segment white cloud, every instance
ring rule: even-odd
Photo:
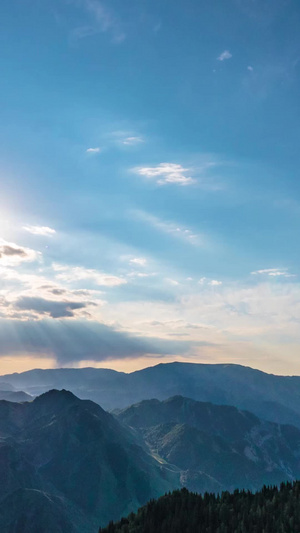
[[[80,287],[74,290],[67,285],[58,284],[53,279],[58,271],[43,267],[34,270],[34,273],[28,273],[27,269],[22,270],[22,265],[17,265],[3,266],[0,259],[0,279],[2,280],[0,292],[0,317],[8,317],[16,319],[36,319],[38,314],[38,309],[30,308],[25,307],[24,302],[38,303],[37,305],[47,306],[51,310],[50,315],[56,311],[61,312],[69,307],[84,318],[91,319],[90,308],[93,308],[93,318],[99,307],[106,303],[102,298],[102,291],[96,289],[92,290]],[[23,302],[21,306],[14,305],[18,300]],[[19,268],[12,268],[12,266],[19,266]],[[43,311],[47,312],[46,306]]]
[[[130,259],[130,264],[132,264],[140,266],[145,266],[147,262],[147,260],[145,258],[137,257],[135,258]]]
[[[274,268],[270,268],[272,269],[263,269],[251,272],[252,275],[267,275],[273,277],[279,277],[279,276],[288,278],[295,277],[295,275],[288,273],[286,268],[282,269]]]
[[[95,283],[100,286],[104,286],[111,287],[119,286],[127,283],[126,279],[113,275],[104,273],[95,269],[87,269],[83,267],[72,267],[55,263],[52,266],[54,271],[58,272],[56,275],[56,279],[68,282],[73,282],[85,280],[89,280]]]
[[[25,225],[27,226],[23,226],[22,229],[34,235],[47,236],[52,236],[57,232],[54,229],[46,226],[41,226]]]
[[[254,70],[252,66],[248,66],[247,69],[251,72]]]
[[[224,50],[226,51],[223,51],[217,59],[220,61],[228,60],[229,59],[233,56],[232,55],[228,50]]]
[[[198,284],[203,285],[218,286],[222,285],[222,282],[218,280],[209,280],[208,278],[204,277],[202,277],[198,282]]]
[[[145,142],[143,138],[142,137],[134,136],[128,136],[130,137],[126,137],[122,142],[124,145],[128,145],[132,146],[137,144]]]
[[[137,167],[132,170],[141,176],[151,179],[154,179],[159,185],[174,184],[178,185],[185,186],[193,184],[196,180],[185,174],[191,170],[183,167],[179,164],[171,163],[161,163],[155,167]]]
[[[86,153],[95,153],[93,154],[99,153],[101,152],[101,148],[100,147],[97,147],[93,148],[88,148],[86,151]]]

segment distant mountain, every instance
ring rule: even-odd
[[[144,507],[115,524],[111,522],[107,528],[99,529],[99,533],[236,533],[273,533],[277,532],[288,533],[295,533],[300,531],[300,482],[283,484],[278,491],[277,487],[264,488],[256,494],[236,491],[232,494],[225,492],[219,497],[209,493],[204,496],[191,493],[184,489],[166,495],[155,501],[151,501]]]
[[[268,374],[244,366],[229,364],[210,364],[171,363],[162,364],[129,374],[122,373],[111,370],[90,368],[80,369],[62,369],[34,370],[18,374],[13,374],[0,377],[1,380],[9,383],[13,386],[30,394],[37,395],[53,388],[65,388],[71,391],[79,397],[90,399],[98,403],[108,410],[125,407],[146,399],[156,398],[162,400],[175,395],[187,396],[199,401],[207,401],[222,405],[231,405],[248,410],[265,419],[280,423],[294,424],[300,427],[300,377],[279,376]]]
[[[248,411],[241,411],[233,407],[215,405],[177,396],[161,402],[157,400],[147,400],[116,413],[119,420],[139,433],[152,453],[163,460],[181,469],[181,482],[192,490],[202,491],[241,488],[258,489],[264,484],[277,484],[284,480],[300,479],[300,429],[293,426],[284,425],[263,421]]]
[[[9,392],[15,391],[15,388],[9,383],[1,381],[0,384],[0,391],[11,391]]]
[[[10,391],[0,390],[0,400],[5,400],[13,402],[21,402],[34,400],[32,396],[22,391]]]
[[[12,384],[4,381],[0,381],[0,400],[6,400],[14,402],[32,401],[33,397],[33,396],[15,388]]]
[[[161,466],[137,444],[131,432],[123,428],[115,418],[93,402],[79,399],[70,392],[52,390],[30,402],[22,404],[0,401],[0,533],[52,532],[89,533],[96,531],[99,525],[128,512],[175,486],[179,486],[179,475]],[[53,525],[45,529],[45,522]]]

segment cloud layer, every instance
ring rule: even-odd
[[[179,352],[183,353],[189,349],[191,343],[182,341],[168,341],[161,339],[139,337],[120,331],[113,327],[96,322],[83,322],[79,321],[73,322],[62,320],[55,321],[51,320],[18,322],[6,320],[0,320],[0,356],[35,354],[54,357],[59,365],[64,365],[86,360],[91,361],[103,361],[111,359],[134,358],[149,354],[160,355],[174,354]]]

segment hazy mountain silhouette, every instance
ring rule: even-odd
[[[155,398],[162,400],[175,395],[180,395],[190,397],[200,401],[209,401],[216,404],[233,405],[241,409],[247,409],[262,418],[276,422],[293,424],[300,427],[300,377],[276,376],[238,365],[228,364],[210,364],[170,363],[162,364],[129,374],[118,372],[112,370],[87,368],[83,369],[60,369],[36,370],[3,376],[0,379],[9,383],[18,389],[34,395],[40,394],[52,388],[66,388],[81,398],[88,398],[98,403],[108,410],[116,408],[122,408],[145,399]]]
[[[8,391],[0,390],[0,400],[5,400],[13,402],[21,402],[34,400],[32,396],[22,391]]]

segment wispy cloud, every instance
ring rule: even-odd
[[[22,227],[22,229],[34,235],[45,236],[49,237],[53,236],[56,232],[56,230],[52,228],[45,226],[38,226],[30,225],[26,225]]]
[[[163,185],[172,184],[183,186],[191,185],[197,181],[191,177],[187,175],[187,172],[190,172],[190,169],[186,168],[179,164],[171,163],[161,163],[157,166],[151,167],[137,167],[133,169],[134,172],[143,177],[155,180],[159,185]]]
[[[135,136],[127,137],[121,142],[125,145],[129,145],[131,146],[139,144],[145,142],[143,138],[141,137]]]
[[[78,4],[83,8],[90,17],[90,20],[85,24],[74,29],[72,33],[73,38],[78,39],[85,38],[100,33],[109,33],[111,37],[112,42],[116,44],[121,43],[127,37],[122,29],[120,22],[111,9],[106,6],[105,3],[99,0],[79,0]]]
[[[232,54],[227,50],[224,50],[217,59],[217,60],[222,61],[227,60],[231,58],[232,58]]]
[[[285,278],[295,277],[295,275],[288,272],[286,268],[282,269],[274,268],[270,268],[272,269],[263,269],[251,272],[252,275],[265,275],[273,277],[287,277]]]
[[[163,232],[169,234],[174,237],[185,241],[192,245],[196,246],[200,245],[204,243],[203,237],[193,231],[192,230],[179,225],[173,222],[164,220],[158,217],[144,211],[136,210],[131,213],[138,219],[145,222]]]
[[[178,281],[171,278],[165,278],[165,279],[170,285],[175,286],[179,286],[179,282]]]
[[[205,277],[202,277],[198,282],[199,285],[219,286],[222,285],[222,281],[219,280],[209,279]]]
[[[120,147],[128,146],[136,146],[145,143],[145,138],[137,132],[131,129],[132,130],[124,130],[120,129],[122,130],[117,130],[110,133],[109,136],[113,143]]]
[[[119,286],[128,282],[122,277],[104,273],[95,269],[89,269],[82,267],[72,267],[55,263],[52,266],[56,273],[56,279],[68,282],[73,282],[85,280],[88,280],[100,286],[113,287]]]
[[[144,258],[140,257],[137,257],[130,259],[129,263],[135,265],[141,266],[145,266],[147,262],[148,261]]]
[[[131,271],[128,275],[129,278],[146,278],[155,276],[155,273],[150,273],[134,271],[132,273]]]
[[[101,148],[100,147],[96,147],[94,148],[90,148],[86,149],[86,153],[94,154],[98,154],[97,153],[99,154],[101,152]]]

